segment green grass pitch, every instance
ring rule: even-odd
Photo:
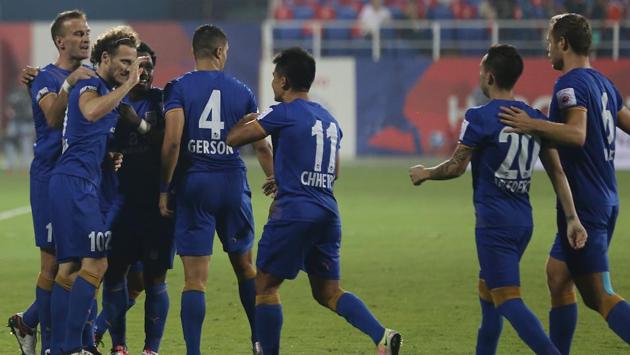
[[[411,160],[371,160],[348,163],[343,166],[336,190],[343,220],[342,286],[360,296],[385,326],[400,330],[404,337],[403,354],[473,354],[480,313],[476,289],[478,269],[473,234],[474,219],[470,173],[453,181],[427,183],[419,188],[411,186],[407,173]],[[369,339],[336,315],[312,300],[305,275],[301,274],[296,281],[286,283],[281,290],[284,313],[282,348],[284,354],[374,354],[374,348]],[[207,307],[201,350],[208,354],[251,354],[247,322],[239,302],[236,282],[227,258],[216,243],[206,295]],[[34,284],[39,267],[38,253],[34,246],[30,213],[0,221],[0,316],[5,317],[28,306],[34,296]],[[535,229],[533,238],[521,264],[523,299],[546,325],[548,320],[548,298],[543,267],[555,232],[555,197],[544,173],[535,173],[531,197],[534,208]],[[623,208],[630,200],[630,172],[619,172],[618,177],[622,207],[610,254],[614,287],[622,295],[630,296],[630,210]],[[573,347],[575,355],[602,355],[629,354],[629,347],[613,334],[599,315],[580,304],[579,322]],[[171,307],[160,354],[178,355],[186,353],[179,319],[180,297],[183,281],[181,263],[178,259],[168,277]],[[0,212],[28,205],[28,179],[26,175],[9,175],[2,173],[0,177]],[[259,188],[263,179],[258,167],[250,162],[250,183],[254,190],[254,207],[258,240],[271,201],[263,196]],[[139,354],[143,343],[143,295],[128,316],[128,345],[132,354]],[[530,354],[506,321],[498,354]],[[15,341],[7,329],[0,339],[0,354],[17,354]]]

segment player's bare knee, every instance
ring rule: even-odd
[[[206,284],[197,278],[196,280],[185,280],[185,284],[184,287],[183,292],[192,291],[194,291],[205,292],[206,288]]]
[[[269,290],[269,293],[265,294],[257,294],[256,297],[256,302],[255,300],[256,305],[276,305],[281,303],[279,294],[277,288],[276,288]]]
[[[325,288],[317,290],[313,288],[312,293],[314,298],[319,304],[332,310],[332,311],[336,311],[338,301],[345,292],[346,291],[338,287],[337,287],[335,288]]]
[[[480,279],[478,283],[478,291],[480,299],[487,302],[493,302],[492,296],[488,287],[485,281],[486,280]]]
[[[84,270],[96,276],[101,279],[103,278],[107,270],[108,266],[107,258],[97,258],[99,259],[91,258],[83,258],[81,265],[81,270]]]
[[[508,286],[506,287],[502,287],[491,289],[490,292],[495,307],[499,307],[506,302],[513,299],[520,299],[521,297],[520,291],[520,287],[516,286]]]

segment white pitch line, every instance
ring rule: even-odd
[[[0,211],[0,221],[6,220],[15,217],[32,212],[30,206],[23,206],[14,209],[2,211]]]

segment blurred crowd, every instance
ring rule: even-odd
[[[317,19],[328,20],[339,19],[343,20],[368,18],[377,20],[392,19],[525,19],[545,19],[556,13],[573,12],[582,14],[593,20],[611,20],[615,21],[624,20],[630,16],[630,0],[516,0],[512,1],[502,0],[273,0],[271,3],[272,17],[280,20],[293,19]]]

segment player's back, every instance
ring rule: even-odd
[[[55,174],[64,174],[84,178],[99,187],[102,174],[101,165],[106,155],[108,144],[115,127],[119,114],[116,109],[108,113],[95,122],[91,122],[85,118],[79,107],[79,98],[86,91],[93,91],[102,96],[107,95],[112,89],[102,78],[97,77],[79,81],[71,91],[68,100],[68,106],[64,120],[63,133],[63,151],[53,172]]]
[[[537,137],[510,132],[510,128],[504,125],[499,120],[498,115],[501,106],[516,106],[526,111],[533,118],[542,119],[546,118],[543,114],[520,101],[500,100],[492,100],[485,105],[467,110],[460,138],[460,143],[474,148],[473,156],[471,161],[473,178],[474,200],[478,228],[505,226],[532,226],[531,207],[528,196],[531,180],[532,172],[540,150],[540,141]]]
[[[342,135],[338,122],[325,108],[315,102],[298,99],[291,102],[276,105],[260,116],[259,122],[272,137],[274,153],[274,174],[278,187],[275,205],[271,218],[290,220],[319,220],[323,218],[338,221],[338,208],[333,193],[333,186],[336,179],[336,166]]]
[[[558,122],[564,122],[564,112],[571,109],[587,109],[586,138],[583,147],[559,146],[560,159],[573,193],[576,206],[610,206],[618,204],[616,181],[614,168],[615,140],[617,121],[617,114],[623,106],[623,101],[619,93],[610,80],[594,69],[588,68],[575,68],[559,78],[555,85],[549,114],[551,120]]]
[[[251,90],[242,83],[220,71],[194,71],[186,74],[170,83],[165,90],[165,112],[180,108],[184,111],[185,120],[180,157],[182,158],[181,167],[187,172],[207,172],[220,171],[225,169],[244,168],[244,164],[238,150],[227,145],[225,141],[229,131],[244,115],[257,111],[257,105]]]
[[[41,69],[39,73],[32,83],[30,88],[32,101],[32,107],[36,136],[34,147],[34,158],[31,168],[31,176],[43,178],[49,175],[61,153],[62,145],[61,146],[62,133],[61,129],[51,128],[48,124],[44,113],[39,104],[41,99],[50,93],[58,93],[64,81],[71,72],[60,68],[52,64],[50,64]]]

